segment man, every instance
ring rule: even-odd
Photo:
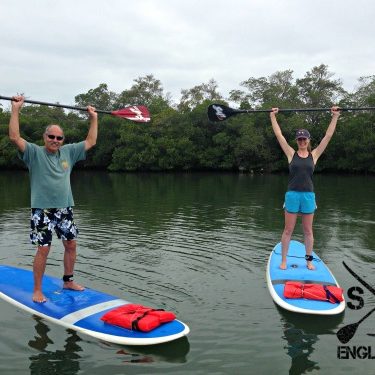
[[[70,182],[70,175],[74,164],[80,160],[85,160],[86,152],[96,144],[98,129],[97,114],[94,107],[87,106],[90,122],[90,127],[85,141],[78,143],[63,145],[64,139],[64,133],[59,125],[49,125],[43,134],[44,146],[40,146],[28,142],[20,136],[19,125],[19,114],[24,101],[24,96],[13,96],[11,115],[9,126],[9,138],[17,147],[19,151],[19,156],[27,166],[29,170],[31,189],[31,226],[30,239],[33,244],[37,245],[37,251],[33,262],[34,282],[33,302],[41,303],[47,301],[42,291],[42,279],[45,271],[47,259],[52,244],[52,229],[63,242],[64,250],[64,267],[63,288],[79,291],[83,291],[85,288],[73,281],[73,274],[76,257],[76,239],[78,231],[73,218],[73,210],[74,202]]]

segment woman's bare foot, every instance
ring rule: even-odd
[[[310,270],[315,270],[315,266],[313,265],[311,261],[307,261],[307,268]]]
[[[47,301],[45,297],[41,291],[34,291],[33,295],[32,300],[37,303],[45,303]]]
[[[287,266],[286,261],[284,262],[285,261],[281,262],[281,263],[279,267],[280,269],[285,270],[287,269]]]
[[[82,286],[78,284],[73,281],[67,281],[69,282],[64,282],[63,287],[65,289],[67,289],[77,291],[82,291],[86,289]]]

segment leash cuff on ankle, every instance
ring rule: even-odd
[[[65,282],[69,282],[73,281],[73,275],[64,275],[63,277],[63,281]]]

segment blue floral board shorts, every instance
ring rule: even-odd
[[[287,191],[285,195],[285,200],[284,207],[287,212],[292,213],[313,214],[317,208],[315,198],[315,192],[305,192],[291,191]]]
[[[72,240],[76,239],[79,232],[77,227],[73,219],[73,207],[68,207],[66,208],[52,208],[48,209],[32,208],[31,212],[30,229],[31,227],[30,236],[31,243],[38,246],[50,246],[52,242],[53,229],[60,240]]]

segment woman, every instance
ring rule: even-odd
[[[270,115],[272,126],[277,139],[288,160],[289,168],[289,176],[288,189],[285,195],[285,225],[281,240],[282,246],[282,260],[279,268],[285,270],[287,267],[287,255],[292,234],[293,233],[298,215],[302,215],[302,224],[303,228],[306,253],[307,268],[310,270],[316,269],[312,263],[313,258],[312,253],[314,240],[312,227],[315,208],[316,210],[315,196],[312,178],[315,166],[320,156],[322,155],[335,131],[337,122],[340,115],[339,108],[334,105],[331,109],[332,119],[323,138],[320,143],[315,149],[311,151],[310,138],[310,133],[305,129],[296,130],[296,139],[298,150],[296,151],[288,144],[281,130],[276,118],[278,112],[278,108],[272,108]]]

